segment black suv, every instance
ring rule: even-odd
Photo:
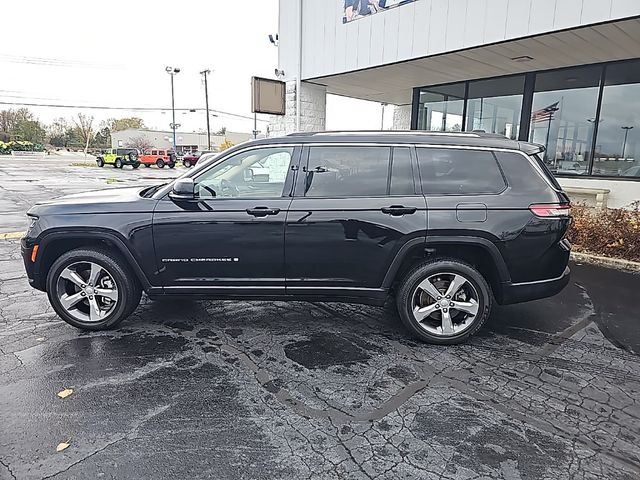
[[[58,316],[78,328],[97,330],[115,326],[135,310],[143,289],[149,297],[170,296],[230,299],[336,301],[382,305],[390,295],[395,296],[400,317],[410,331],[427,342],[457,344],[477,332],[488,317],[494,300],[503,305],[556,295],[569,282],[569,243],[564,237],[570,222],[569,200],[541,160],[542,147],[487,134],[400,132],[326,132],[252,141],[233,148],[191,170],[170,184],[141,188],[126,188],[74,195],[36,205],[27,214],[33,220],[21,247],[30,285],[46,292]]]

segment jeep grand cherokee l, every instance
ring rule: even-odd
[[[71,325],[92,331],[114,327],[136,309],[143,290],[150,296],[232,299],[334,301],[382,305],[389,296],[394,296],[401,320],[414,335],[429,342],[445,344],[460,343],[479,330],[489,315],[494,301],[505,305],[556,295],[569,282],[568,264],[570,245],[564,237],[570,222],[569,200],[539,158],[542,147],[487,134],[444,134],[413,132],[324,132],[253,141],[237,146],[210,160],[201,163],[170,184],[144,188],[126,188],[72,195],[39,204],[28,210],[32,223],[21,245],[30,285],[46,292],[56,313]]]

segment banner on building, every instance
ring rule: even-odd
[[[343,9],[342,18],[342,23],[348,23],[359,18],[374,14],[416,1],[417,0],[338,0]]]

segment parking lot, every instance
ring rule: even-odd
[[[164,182],[185,170],[98,168],[82,158],[58,157],[39,160],[0,158],[0,235],[0,246],[0,478],[197,478],[298,479],[302,478],[587,479],[634,479],[640,476],[640,321],[637,306],[640,276],[599,267],[573,264],[572,283],[556,298],[495,309],[485,328],[465,346],[438,347],[413,341],[402,326],[391,302],[383,308],[356,305],[294,302],[143,301],[139,309],[114,332],[83,333],[62,322],[49,307],[46,294],[30,289],[22,268],[17,233],[26,229],[25,212],[34,202],[84,190]],[[55,395],[67,387],[74,393],[63,400]],[[64,451],[55,452],[61,441],[70,444]]]

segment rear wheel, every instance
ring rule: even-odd
[[[121,159],[119,158],[118,157],[115,161],[114,166],[116,168],[122,169],[123,167],[123,163]]]
[[[55,261],[47,276],[47,292],[51,305],[58,315],[68,323],[78,328],[90,330],[104,330],[115,326],[132,313],[138,305],[141,297],[141,288],[136,278],[122,259],[108,251],[97,249],[77,249],[64,254]]]
[[[192,165],[190,160],[184,160],[183,163],[184,166],[188,168],[190,168]]]
[[[157,159],[156,164],[158,168],[164,168],[165,164],[164,160],[162,159]]]
[[[490,287],[482,275],[470,265],[454,259],[437,259],[419,265],[403,279],[397,295],[397,305],[400,316],[406,327],[416,336],[430,343],[439,344],[453,344],[462,343],[479,330],[489,316],[492,304],[492,295]]]
[[[173,163],[168,164],[169,168],[172,169],[175,167],[175,163],[171,162]]]
[[[96,162],[98,167],[102,168],[104,165],[104,160],[101,158],[97,158]]]
[[[132,164],[133,169],[138,169],[140,165],[140,163],[136,163]]]
[[[150,168],[151,165],[147,163],[146,163],[143,165],[147,168]]]

